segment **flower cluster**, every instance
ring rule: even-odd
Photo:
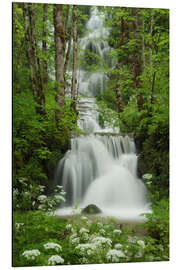
[[[95,244],[91,243],[87,243],[85,244],[81,244],[77,245],[75,249],[79,252],[79,254],[84,256],[88,255],[92,255],[95,251],[97,247]]]
[[[121,235],[120,234],[123,232],[121,230],[116,229],[112,232],[115,234]]]
[[[115,263],[121,262],[120,261],[121,258],[125,258],[126,256],[121,250],[111,249],[111,251],[110,249],[106,255],[106,257],[107,261]]]
[[[142,176],[144,180],[150,180],[152,178],[152,174],[146,173],[148,174],[145,174]]]
[[[47,243],[43,245],[46,250],[51,249],[55,249],[57,252],[62,251],[62,247],[58,244],[56,243],[50,242],[48,243]]]
[[[63,264],[64,262],[64,260],[61,256],[57,255],[52,255],[48,260],[48,265],[50,265]]]
[[[28,260],[35,260],[37,256],[41,255],[40,254],[40,251],[37,249],[33,249],[35,250],[27,250],[22,253],[23,258],[24,257]]]
[[[21,209],[28,210],[37,209],[45,211],[53,211],[58,204],[62,202],[66,202],[64,197],[66,193],[64,191],[62,186],[56,186],[54,196],[48,198],[45,194],[41,194],[45,191],[45,186],[41,185],[33,184],[29,184],[30,180],[26,178],[20,178],[18,179],[17,180],[18,188],[14,188],[13,191],[13,207],[16,211],[16,209]]]
[[[110,238],[106,238],[101,236],[96,236],[98,237],[94,237],[91,239],[91,243],[96,244],[94,245],[100,248],[107,248],[111,247],[112,243],[112,240]]]

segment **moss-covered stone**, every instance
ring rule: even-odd
[[[83,209],[82,209],[81,213],[86,214],[97,214],[102,212],[100,208],[93,204],[91,204],[87,206]]]

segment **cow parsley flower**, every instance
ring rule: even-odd
[[[139,245],[144,249],[145,248],[145,244],[143,240],[138,240],[137,243]]]
[[[23,230],[23,228],[22,228],[24,224],[25,223],[17,223],[16,221],[15,226],[15,227],[18,232]]]
[[[48,260],[48,265],[50,265],[63,264],[64,262],[64,260],[61,256],[57,255],[52,255]]]
[[[45,195],[40,195],[40,197],[39,195],[37,199],[42,203],[43,203],[47,200],[47,196]]]
[[[67,224],[66,227],[67,230],[71,230],[72,228],[72,224]]]
[[[132,237],[133,236],[128,236],[128,240],[126,240],[130,243],[132,243],[135,244],[137,242],[138,238],[136,236]]]
[[[112,243],[112,242],[110,238],[100,237],[102,236],[96,236],[98,237],[94,237],[91,241],[91,243],[95,244],[96,246],[100,248],[111,247]]]
[[[79,237],[75,237],[77,238],[72,238],[70,241],[72,245],[77,245],[81,242],[80,241]]]
[[[87,258],[84,257],[80,259],[81,264],[88,264],[89,262]]]
[[[116,263],[120,262],[121,257],[122,258],[124,258],[127,256],[120,250],[112,249],[111,251],[110,249],[106,255],[106,259],[110,262]]]
[[[51,242],[47,243],[43,245],[46,250],[51,249],[55,249],[58,253],[58,251],[62,251],[62,247],[58,244],[56,243]]]
[[[75,250],[76,250],[78,251],[80,255],[84,256],[88,255],[92,255],[96,249],[96,246],[94,244],[90,243],[85,243],[87,244],[80,244],[76,246]]]
[[[85,228],[81,228],[79,232],[81,235],[85,233],[90,233],[88,232],[90,231]]]
[[[81,239],[85,241],[86,241],[90,238],[89,237],[88,233],[84,233],[81,235]]]
[[[106,233],[106,232],[103,228],[99,230],[99,232],[100,234],[105,235]]]
[[[113,247],[117,250],[120,250],[123,246],[119,243],[118,243]]]
[[[35,250],[27,250],[22,253],[23,258],[24,257],[28,260],[35,260],[37,256],[41,255],[40,254],[40,251],[37,249],[33,249]]]
[[[145,174],[142,176],[144,180],[150,180],[152,178],[152,174],[147,174],[149,173]]]
[[[115,234],[119,234],[119,235],[123,232],[120,230],[116,229],[112,232]]]
[[[61,201],[65,202],[65,198],[63,196],[59,195],[55,195],[54,198],[57,202],[61,202]]]

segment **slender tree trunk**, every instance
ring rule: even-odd
[[[143,66],[143,70],[145,70],[146,65],[145,50],[145,30],[144,19],[142,19],[142,27],[143,31],[142,44],[142,56]]]
[[[141,82],[139,77],[142,73],[142,42],[141,38],[139,34],[139,28],[141,24],[141,23],[139,15],[139,10],[138,8],[134,8],[133,10],[133,14],[135,18],[134,23],[134,38],[136,39],[135,54],[133,66],[134,80],[134,87],[135,89],[139,89],[141,86]],[[142,96],[141,93],[137,95],[137,102],[139,111],[141,111],[143,106],[144,101]]]
[[[65,88],[64,69],[65,47],[65,36],[63,22],[63,12],[61,3],[54,6],[54,27],[55,47],[55,66],[56,86],[56,100],[59,106],[63,108],[65,101]]]
[[[47,36],[46,26],[47,20],[47,4],[44,4],[43,7],[43,24],[42,37],[43,35],[42,45],[43,59],[43,82],[44,88],[47,88],[48,77],[47,66],[47,44],[46,40]]]
[[[77,89],[77,7],[75,4],[73,7],[73,17],[72,15],[73,23],[73,56],[73,66],[72,79],[71,94],[72,102],[72,106],[75,112],[76,112],[76,107]]]
[[[117,81],[115,89],[116,98],[117,110],[118,112],[122,112],[124,107],[124,103],[122,97],[121,81],[122,79],[121,74],[123,67],[124,60],[121,56],[120,58],[119,56],[118,61],[116,68],[117,68],[119,72],[118,73]],[[119,42],[119,50],[124,44],[124,39],[126,34],[125,33],[125,22],[123,18],[121,18],[121,22],[120,26],[121,30]]]
[[[152,74],[152,69],[153,65],[152,60],[152,47],[153,45],[151,41],[149,56],[149,60],[151,71],[151,76]],[[151,17],[150,28],[150,32],[151,38],[152,40],[153,30],[153,25],[154,17],[152,13]]]
[[[66,54],[65,62],[65,66],[64,71],[66,73],[69,60],[71,49],[71,45],[72,41],[71,37],[72,31],[73,30],[69,29],[68,34],[67,42],[68,46]]]
[[[25,29],[25,34],[27,45],[27,55],[29,63],[30,70],[31,72],[30,76],[32,84],[32,89],[34,98],[37,104],[36,109],[37,112],[41,114],[45,114],[45,99],[41,75],[40,64],[39,58],[37,52],[37,41],[35,29],[35,22],[36,18],[35,9],[31,9],[33,4],[30,4],[24,3],[24,9]]]

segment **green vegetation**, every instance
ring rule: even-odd
[[[102,7],[97,8],[105,15],[105,25],[109,30],[109,35],[105,40],[111,48],[107,63],[97,54],[92,52],[91,46],[87,47],[85,58],[81,53],[83,49],[78,47],[78,59],[72,56],[71,49],[75,25],[72,19],[73,6],[64,5],[13,3],[13,266],[35,266],[59,264],[78,264],[101,263],[159,261],[165,261],[169,259],[169,10],[161,9]],[[64,201],[65,194],[61,187],[55,187],[53,182],[56,165],[58,161],[70,147],[71,132],[78,133],[82,132],[77,126],[78,115],[76,109],[76,104],[78,100],[77,89],[70,90],[72,77],[68,72],[75,64],[75,58],[77,63],[91,74],[92,71],[105,72],[108,78],[106,87],[102,93],[97,91],[96,98],[99,109],[99,123],[103,127],[105,123],[115,127],[120,127],[121,132],[134,134],[139,156],[139,175],[151,174],[150,181],[144,179],[149,190],[148,195],[152,203],[152,213],[145,214],[148,220],[143,224],[134,226],[125,224],[121,227],[116,220],[97,220],[84,216],[76,216],[70,219],[60,218],[49,215]],[[90,15],[91,6],[78,6],[77,13],[77,36],[81,39],[86,33],[85,25]],[[60,32],[61,42],[59,45],[55,37]],[[58,17],[61,24],[59,29],[54,19]],[[58,56],[62,57],[63,61],[59,61]]]

